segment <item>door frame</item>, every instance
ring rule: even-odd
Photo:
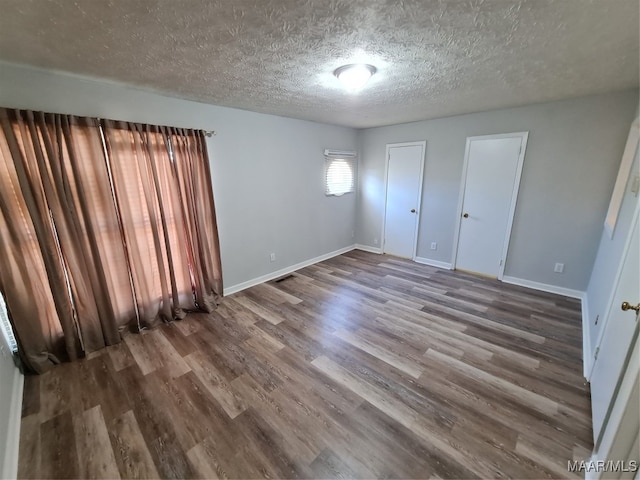
[[[503,279],[506,262],[518,195],[529,131],[511,133],[475,136],[467,137],[466,142],[461,183],[459,194],[457,213],[457,222],[454,237],[453,245],[452,270],[456,268],[458,252],[460,232],[462,223],[463,205],[467,179],[469,155],[471,142],[475,140],[483,140],[513,138],[521,138],[521,145],[514,184],[512,191],[508,222],[501,256],[502,260],[498,274],[498,281]]]
[[[640,220],[640,203],[636,203],[633,215],[630,224],[631,225],[622,250],[622,254],[619,261],[613,283],[605,309],[605,315],[602,316],[603,322],[598,335],[594,350],[590,352],[591,357],[590,367],[585,379],[590,382],[592,377],[595,365],[597,361],[593,357],[595,353],[601,346],[608,323],[613,310],[620,307],[614,304],[616,293],[625,264],[625,260],[629,250],[633,247],[632,242],[633,233],[636,225]]]
[[[419,229],[422,200],[422,195],[424,179],[424,171],[426,152],[426,140],[422,141],[407,142],[386,144],[384,179],[383,187],[384,189],[384,203],[382,223],[382,229],[380,239],[380,251],[384,254],[387,207],[388,176],[390,156],[390,149],[396,147],[420,146],[423,149],[420,157],[420,180],[418,194],[418,206],[416,214],[414,239],[413,240],[413,249],[411,258],[415,261],[417,254],[417,242]]]

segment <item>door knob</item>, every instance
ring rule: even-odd
[[[469,214],[468,213],[464,213],[463,216],[464,218],[468,218],[469,216]]]
[[[411,213],[416,213],[416,209],[411,209]]]
[[[633,310],[637,313],[636,314],[640,312],[640,303],[634,306],[625,301],[625,302],[622,303],[621,308],[624,311]]]

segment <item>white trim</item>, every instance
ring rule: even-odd
[[[284,268],[229,287],[224,289],[224,296],[230,295],[251,287],[277,278],[305,267],[354,250],[355,246],[351,245],[340,249]]]
[[[581,308],[582,312],[582,329],[583,345],[582,349],[583,353],[583,377],[589,382],[592,363],[592,356],[590,338],[589,317],[588,296],[586,291],[582,298],[582,304]]]
[[[613,236],[619,213],[622,205],[626,187],[629,178],[634,157],[639,145],[640,129],[640,118],[636,118],[631,125],[625,146],[616,180],[604,224],[605,229],[609,236],[609,238],[613,238]]]
[[[472,141],[477,140],[502,139],[509,138],[520,138],[521,142],[515,179],[511,199],[508,220],[501,258],[502,260],[498,274],[498,280],[503,280],[507,257],[510,238],[512,231],[513,223],[521,178],[524,160],[528,139],[528,132],[515,132],[513,133],[501,134],[467,137],[466,142],[463,168],[461,184],[459,195],[458,206],[457,227],[454,234],[453,254],[452,263],[454,269],[458,261],[457,260],[459,241],[459,237],[462,221],[464,197],[466,186],[470,145]]]
[[[435,267],[443,269],[452,270],[452,264],[450,263],[444,262],[423,257],[415,257],[414,260],[417,264],[418,263]]]
[[[24,377],[16,367],[13,380],[11,384],[12,393],[9,414],[8,428],[6,433],[7,437],[6,447],[2,461],[2,465],[1,478],[17,478],[18,468],[18,459],[20,435],[21,417],[24,383]]]
[[[382,253],[384,253],[385,237],[386,217],[387,197],[388,175],[388,171],[389,157],[390,155],[389,150],[390,144],[386,144],[385,163],[383,183],[383,193],[382,197],[383,199],[382,224],[380,238],[380,249]]]
[[[373,247],[365,245],[359,244],[355,244],[354,248],[358,250],[360,250],[371,253],[378,254],[382,254],[382,249],[378,247]]]
[[[505,276],[501,279],[504,283],[516,285],[563,296],[582,300],[584,298],[585,292],[543,283],[509,276]]]
[[[633,349],[622,378],[618,392],[612,400],[613,405],[611,411],[608,421],[601,436],[600,444],[594,451],[589,461],[596,462],[600,460],[608,460],[615,440],[619,431],[622,426],[622,422],[629,408],[637,408],[632,399],[632,393],[639,380],[640,374],[640,340],[637,335],[635,341],[631,348]],[[585,478],[601,478],[602,473],[587,473]]]
[[[418,201],[415,224],[414,240],[413,245],[413,250],[411,258],[415,261],[417,253],[417,245],[420,220],[420,216],[422,204],[422,192],[424,181],[424,172],[426,152],[426,141],[417,141],[413,142],[407,142],[386,144],[385,169],[383,186],[384,190],[384,206],[383,213],[382,230],[380,238],[381,252],[384,253],[385,238],[386,216],[388,181],[388,175],[390,155],[390,148],[417,146],[422,146],[419,189],[418,194]]]

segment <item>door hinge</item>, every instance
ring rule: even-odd
[[[519,150],[518,156],[519,155],[522,153],[522,145],[520,145]]]
[[[499,266],[502,266],[503,264],[503,260],[501,259],[499,263]]]
[[[597,360],[600,348],[601,347],[597,347],[595,351],[594,358],[594,360]]]

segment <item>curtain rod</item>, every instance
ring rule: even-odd
[[[202,131],[206,137],[213,137],[217,135],[217,132],[214,130],[205,130],[203,129]],[[97,117],[98,122],[102,125],[104,119],[100,117]]]

